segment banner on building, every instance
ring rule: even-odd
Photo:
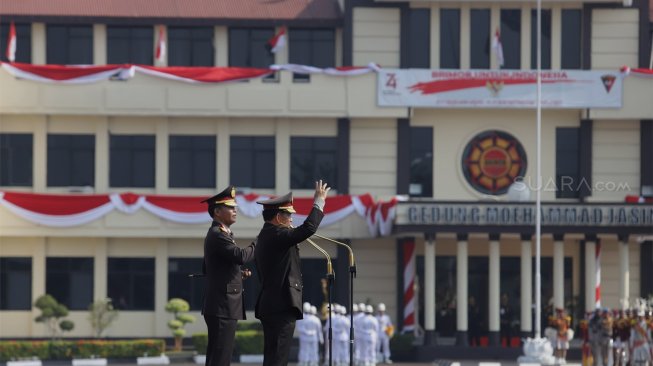
[[[532,70],[429,70],[391,69],[381,69],[378,73],[377,94],[379,106],[401,107],[462,108],[536,108],[537,72]],[[547,70],[542,72],[541,104],[543,108],[622,108],[623,74],[618,71],[584,70]]]

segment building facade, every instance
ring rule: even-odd
[[[339,195],[372,195],[377,201],[401,197],[391,235],[371,235],[364,216],[353,214],[319,231],[323,235],[348,241],[356,254],[358,275],[353,288],[356,302],[384,303],[399,326],[415,318],[431,343],[437,333],[467,345],[470,332],[480,332],[496,344],[500,332],[502,299],[514,311],[510,323],[515,335],[532,332],[534,230],[530,203],[509,202],[507,190],[517,176],[532,187],[536,179],[536,116],[533,108],[439,108],[379,105],[377,94],[383,79],[372,73],[357,76],[303,75],[282,70],[266,77],[239,82],[196,85],[139,74],[126,81],[110,80],[80,85],[63,85],[18,79],[3,71],[0,77],[0,192],[33,194],[34,207],[49,199],[42,194],[71,196],[121,194],[207,197],[233,183],[245,193],[311,195],[311,181],[325,177]],[[272,64],[302,64],[321,68],[378,64],[382,70],[481,70],[528,71],[535,68],[535,16],[532,2],[349,1],[315,0],[308,5],[291,2],[250,8],[243,6],[176,9],[180,1],[169,0],[159,9],[138,9],[138,18],[123,9],[99,7],[56,9],[45,3],[28,10],[4,0],[0,9],[0,50],[4,57],[10,21],[15,22],[17,37],[16,62],[35,64],[139,64],[159,66],[267,67]],[[649,101],[653,85],[650,79],[623,75],[621,108],[544,108],[542,115],[542,199],[548,209],[572,208],[575,216],[545,222],[542,233],[542,306],[566,307],[577,315],[596,306],[596,285],[601,284],[601,306],[618,307],[653,293],[652,204],[625,204],[626,197],[648,196],[653,183],[653,107]],[[196,312],[201,304],[202,282],[186,276],[201,269],[202,241],[209,223],[180,224],[142,210],[131,212],[115,210],[93,221],[67,228],[35,224],[0,205],[0,338],[44,337],[47,329],[32,320],[39,314],[31,305],[38,296],[50,292],[69,307],[76,326],[69,336],[91,336],[85,309],[95,299],[111,297],[122,312],[107,334],[111,337],[168,337],[166,303],[172,297],[185,297]],[[548,70],[618,72],[622,66],[649,68],[651,39],[648,1],[633,1],[631,5],[620,2],[543,2],[542,68]],[[323,300],[321,282],[325,269],[319,252],[302,247],[305,297],[316,305]],[[336,260],[336,300],[348,303],[346,251],[324,246]],[[238,243],[245,245],[256,236],[263,219],[241,214],[234,228]],[[288,45],[278,53],[268,53],[264,44],[283,27],[287,27]],[[581,221],[582,212],[607,212],[613,206],[614,223]],[[251,320],[257,284],[250,278],[245,295]],[[418,290],[413,303],[405,302],[404,292],[414,274]],[[480,318],[470,323],[468,312],[470,297],[480,308]],[[492,40],[498,30],[504,52],[501,67]],[[415,272],[407,271],[404,248],[412,245]],[[494,219],[466,220],[487,209],[497,211]],[[166,58],[156,58],[162,28],[166,42]],[[190,326],[190,333],[205,330],[201,321]]]

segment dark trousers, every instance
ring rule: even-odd
[[[208,343],[206,353],[206,366],[226,366],[230,365],[234,347],[234,343],[237,320],[233,319],[223,318],[213,315],[203,315],[208,329]]]
[[[283,312],[270,315],[261,320],[264,333],[264,357],[263,366],[284,366],[288,364],[289,353],[292,342],[296,318],[295,314]]]

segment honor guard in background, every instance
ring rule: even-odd
[[[373,314],[374,311],[372,305],[367,305],[365,308],[365,316],[361,319],[360,324],[361,330],[360,335],[355,335],[361,337],[361,348],[362,366],[376,366],[376,343],[378,338],[379,324],[377,319]]]
[[[645,310],[641,309],[637,311],[637,317],[631,328],[631,335],[629,340],[631,349],[631,361],[634,366],[650,366],[652,358],[651,352],[652,338],[651,330],[648,325],[645,318]]]
[[[393,336],[394,332],[394,327],[390,318],[385,312],[386,308],[384,303],[380,303],[377,308],[378,312],[377,316],[377,320],[379,324],[378,337],[376,348],[377,350],[377,355],[382,353],[383,359],[382,357],[383,362],[388,364],[392,363],[389,344],[389,339]]]
[[[324,215],[323,210],[327,194],[330,188],[320,180],[316,182],[313,206],[304,223],[296,228],[292,227],[292,215],[295,211],[292,205],[292,193],[273,199],[256,202],[263,205],[263,218],[265,223],[258,236],[258,241],[255,252],[255,261],[261,287],[256,304],[255,315],[262,323],[264,334],[264,366],[287,365],[296,320],[302,319],[302,286],[301,264],[298,244],[307,239],[315,233]]]
[[[317,366],[319,362],[319,344],[322,343],[322,329],[320,320],[312,312],[313,307],[307,301],[303,306],[304,313],[303,315],[303,319],[297,321],[297,328],[299,336],[299,352],[298,356],[299,366]]]
[[[241,270],[241,266],[254,258],[255,242],[243,249],[236,246],[230,226],[236,222],[237,212],[235,198],[235,187],[231,186],[218,194],[202,202],[208,204],[208,212],[213,221],[206,235],[204,243],[204,251],[203,272],[206,278],[202,311],[208,330],[208,343],[206,353],[206,366],[222,366],[229,365],[232,357],[237,320],[245,318],[242,280],[252,274],[247,270]]]

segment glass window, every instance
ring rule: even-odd
[[[186,300],[189,304],[191,310],[201,310],[203,303],[203,293],[205,284],[205,280],[201,277],[195,278],[189,278],[188,275],[202,272],[203,258],[169,258],[168,263],[168,298],[180,298]]]
[[[238,187],[249,188],[274,188],[276,175],[275,172],[276,161],[275,148],[275,138],[272,136],[231,136],[230,141],[230,176],[232,184]]]
[[[501,9],[501,28],[500,35],[504,58],[504,64],[503,69],[520,69],[521,51],[521,9]]]
[[[409,195],[419,197],[433,197],[433,131],[432,127],[410,127],[410,178]]]
[[[293,64],[308,65],[321,68],[332,67],[335,65],[335,37],[333,29],[305,29],[293,28],[289,30],[289,61]],[[293,80],[308,80],[311,75],[303,74],[293,74]]]
[[[93,64],[93,29],[91,25],[47,25],[46,34],[46,62],[49,64]]]
[[[274,63],[274,56],[267,48],[267,43],[274,35],[274,28],[231,28],[229,31],[229,66],[253,67],[262,68],[267,68]]]
[[[87,310],[89,305],[93,302],[93,258],[48,257],[46,260],[46,293],[51,295],[59,302],[67,306],[69,310]]]
[[[579,137],[580,135],[579,128],[556,128],[556,198],[579,198],[580,172],[579,156],[580,154],[579,147]]]
[[[561,69],[581,69],[581,35],[582,31],[581,27],[582,15],[580,9],[562,9],[561,22],[562,33],[564,36],[561,40]]]
[[[168,66],[214,66],[214,31],[212,27],[168,27],[168,42],[169,46],[168,59]]]
[[[490,9],[471,9],[470,14],[471,31],[470,34],[470,58],[471,56],[470,65],[471,69],[489,69],[490,65]]]
[[[407,60],[408,64],[404,67],[417,68],[421,68],[430,69],[430,32],[425,30],[430,30],[430,9],[417,9],[409,8],[408,13],[408,56]]]
[[[95,135],[52,134],[48,134],[47,141],[47,185],[52,187],[73,186],[94,186],[95,140]]]
[[[215,188],[216,180],[216,137],[211,135],[203,136],[181,135],[171,135],[169,138],[169,186],[175,188]]]
[[[107,279],[108,297],[112,299],[113,305],[120,310],[154,310],[155,280],[155,262],[154,258],[108,258],[108,275]]]
[[[460,68],[460,9],[440,9],[440,68],[445,69],[456,69]]]
[[[31,24],[25,24],[15,23],[16,33],[16,41],[15,62],[27,63],[31,63]],[[0,25],[0,61],[6,62],[10,61],[6,58],[6,54],[9,37],[10,22],[3,21]]]
[[[109,178],[111,187],[154,187],[155,175],[155,137],[152,135],[110,135],[110,161]]]
[[[31,186],[33,177],[33,134],[3,133],[0,136],[0,186]]]
[[[117,64],[130,63],[148,65],[153,65],[154,57],[153,53],[154,45],[154,31],[152,27],[144,26],[107,26],[107,64]]]
[[[311,189],[315,187],[315,181],[321,179],[327,182],[337,182],[337,137],[291,137],[291,167],[290,171],[291,175],[291,189]]]
[[[541,69],[551,69],[551,10],[547,9],[541,9],[542,26],[541,41],[542,46],[541,51]],[[531,69],[537,69],[537,58],[536,54],[537,48],[537,13],[536,9],[531,9]]]
[[[26,257],[0,257],[0,310],[30,310],[32,307],[31,301],[32,283],[32,258]]]

